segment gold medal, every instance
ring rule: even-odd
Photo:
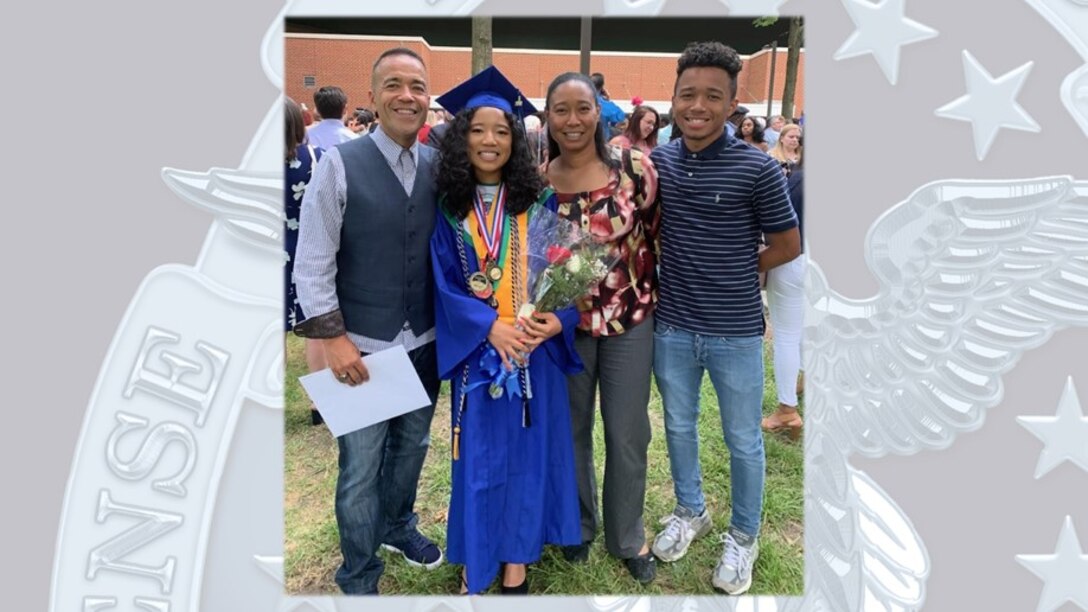
[[[493,292],[493,287],[485,275],[480,272],[476,272],[469,276],[468,283],[469,290],[477,297],[481,299],[487,299]]]
[[[489,259],[485,266],[486,270],[486,276],[496,283],[501,280],[503,276],[503,272],[496,262]]]

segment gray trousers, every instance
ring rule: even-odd
[[[606,549],[612,556],[625,559],[637,556],[646,540],[642,519],[646,488],[647,452],[651,437],[648,406],[653,355],[653,320],[652,316],[619,336],[593,337],[578,331],[574,345],[586,367],[582,373],[568,377],[577,482],[578,486],[583,542],[594,540],[598,523],[597,487],[594,464],[593,437],[596,392],[599,384],[601,396],[600,402],[605,436],[605,459],[603,497],[603,512]]]

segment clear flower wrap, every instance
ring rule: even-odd
[[[541,206],[535,206],[532,211],[528,224],[527,248],[528,258],[527,299],[518,314],[518,318],[529,318],[533,312],[548,313],[567,307],[590,292],[593,287],[601,281],[618,261],[619,257],[607,243],[600,242],[586,230],[574,223]]]
[[[607,243],[598,242],[593,235],[576,224],[537,204],[530,209],[527,231],[527,260],[528,274],[525,299],[517,314],[518,319],[531,319],[534,313],[548,313],[573,305],[605,277],[620,258]],[[521,397],[523,401],[523,426],[528,426],[529,422],[527,401],[532,398],[532,387],[528,369],[529,354],[520,354],[520,364],[511,371],[503,367],[494,347],[490,347],[480,360],[481,370],[485,375],[485,381],[477,384],[488,384],[489,395],[496,400],[506,394],[512,397]]]

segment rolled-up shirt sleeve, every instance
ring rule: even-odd
[[[303,196],[299,225],[299,235],[294,262],[294,279],[300,305],[307,320],[337,312],[339,304],[336,292],[337,254],[340,247],[341,231],[346,200],[346,181],[342,158],[335,147],[326,151],[314,171],[314,175]]]

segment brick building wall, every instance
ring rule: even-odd
[[[756,114],[765,114],[767,97],[771,74],[771,50],[765,50],[745,58],[744,67],[738,80],[738,98],[749,107],[750,111]],[[774,61],[774,93],[772,100],[781,101],[785,86],[785,76],[788,51],[784,48],[780,48]],[[795,116],[799,116],[804,108],[804,71],[805,55],[802,50],[798,64],[798,75],[794,98]],[[762,101],[762,106],[754,104]]]
[[[336,85],[344,89],[349,98],[348,107],[371,107],[368,94],[372,62],[383,50],[397,46],[404,46],[419,53],[428,67],[432,94],[435,98],[470,76],[471,50],[466,48],[432,47],[420,38],[298,34],[288,34],[285,39],[285,93],[299,102],[305,102],[312,107],[313,92],[324,85]],[[639,54],[596,52],[591,56],[591,72],[602,72],[606,78],[606,87],[616,102],[628,110],[630,98],[638,95],[649,103],[667,106],[672,94],[677,54]],[[562,72],[579,70],[578,52],[495,49],[492,62],[531,99],[543,101],[549,81]],[[770,51],[762,51],[751,56],[744,56],[745,65],[738,80],[738,100],[756,114],[764,114],[770,73]],[[786,51],[780,48],[776,62],[775,100],[780,100],[785,79]],[[796,115],[804,108],[804,55],[802,51],[795,102]],[[315,77],[315,87],[304,87],[304,76]]]

